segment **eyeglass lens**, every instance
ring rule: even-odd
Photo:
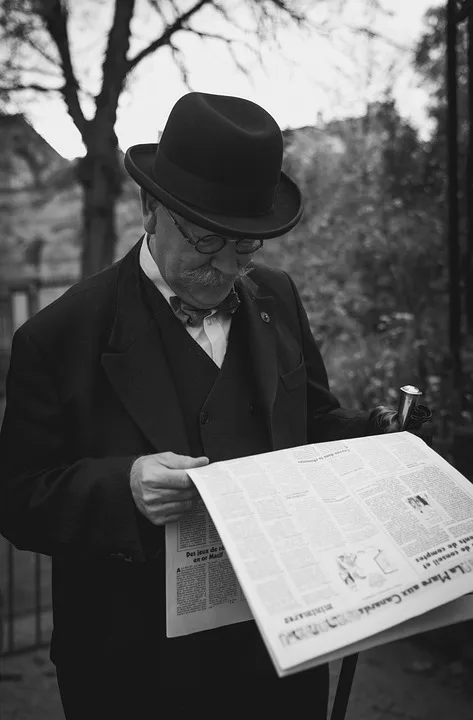
[[[226,243],[226,239],[222,236],[216,235],[209,235],[201,238],[197,241],[195,246],[200,252],[209,253],[221,251]],[[241,239],[236,241],[236,252],[240,254],[248,254],[254,252],[262,246],[262,240],[258,239]]]

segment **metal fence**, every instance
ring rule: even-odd
[[[51,559],[39,554],[17,550],[0,535],[0,655],[7,655],[39,648],[49,645],[52,628],[51,574]],[[77,280],[65,277],[45,280],[37,278],[25,280],[8,281],[0,291],[0,424],[3,418],[5,374],[8,364],[13,333],[23,322],[60,295]]]
[[[39,554],[18,551],[9,543],[4,541],[5,552],[2,553],[2,561],[7,566],[1,571],[4,576],[0,597],[1,608],[0,655],[8,655],[49,645],[52,627],[52,614],[49,570],[44,571],[50,561]],[[24,572],[31,567],[32,573]]]

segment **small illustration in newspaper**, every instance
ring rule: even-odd
[[[345,584],[349,588],[354,591],[368,587],[380,587],[384,585],[386,581],[386,576],[396,572],[398,569],[384,549],[377,547],[368,547],[368,548],[342,553],[337,556],[337,561],[339,577]]]
[[[434,499],[430,497],[429,493],[425,491],[416,491],[418,492],[407,497],[406,500],[410,508],[415,514],[418,520],[428,526],[430,526],[441,523],[449,518],[448,516]]]

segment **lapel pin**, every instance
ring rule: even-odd
[[[270,321],[270,316],[265,312],[261,312],[260,315],[261,318],[264,322],[269,323]]]

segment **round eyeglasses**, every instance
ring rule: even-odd
[[[209,234],[201,237],[197,240],[190,238],[167,207],[163,206],[170,218],[186,241],[198,252],[202,254],[214,254],[223,249],[227,242],[226,238],[217,234]],[[262,247],[263,243],[263,239],[238,239],[235,243],[237,254],[249,254],[253,253]]]

